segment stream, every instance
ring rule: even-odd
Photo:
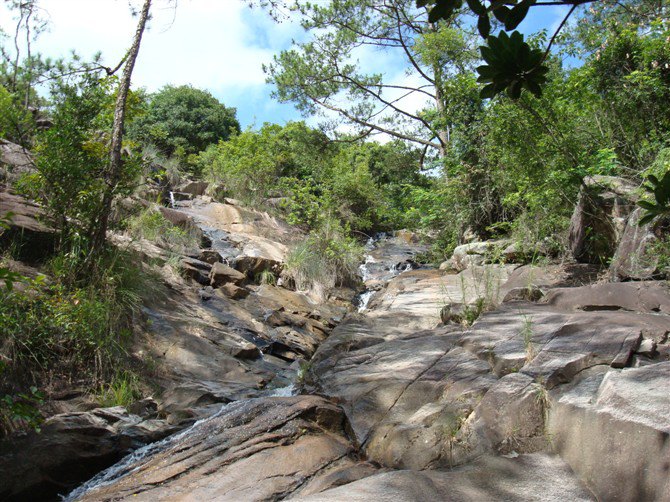
[[[284,387],[273,389],[261,394],[257,397],[235,401],[223,405],[217,412],[210,416],[197,421],[185,429],[162,440],[141,447],[110,467],[102,471],[63,498],[67,502],[78,500],[92,490],[107,486],[126,476],[139,470],[154,456],[176,445],[181,441],[225,413],[231,412],[256,400],[272,397],[288,397],[298,395],[300,390],[296,383]],[[373,296],[389,281],[402,273],[419,267],[413,259],[416,254],[425,250],[423,246],[406,242],[400,238],[383,234],[379,234],[368,241],[366,245],[366,256],[359,268],[360,277],[366,286],[366,290],[357,296],[354,302],[359,312],[366,312]]]

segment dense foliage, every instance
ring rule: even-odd
[[[142,143],[155,145],[165,155],[177,154],[181,156],[197,153],[210,145],[229,138],[233,134],[239,131],[239,124],[236,118],[236,110],[223,105],[208,92],[188,86],[173,87],[168,85],[149,97],[149,101],[144,114],[134,121],[130,131],[131,135]]]

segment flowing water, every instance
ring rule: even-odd
[[[381,234],[369,240],[366,246],[367,256],[359,268],[360,275],[363,281],[369,284],[376,283],[376,289],[369,289],[359,295],[357,305],[359,312],[366,311],[370,300],[382,285],[402,273],[419,267],[412,259],[417,252],[423,251],[422,247],[415,244],[408,244],[400,239]],[[256,398],[251,398],[225,404],[214,414],[198,421],[182,431],[164,439],[140,448],[125,457],[119,462],[103,471],[64,497],[65,502],[77,500],[90,490],[109,485],[124,476],[136,471],[154,455],[176,444],[200,427],[206,427],[207,423],[224,413],[232,411]],[[259,397],[289,397],[298,394],[298,388],[292,384],[285,387],[273,389],[259,395]],[[223,241],[220,235],[216,235],[218,241]]]

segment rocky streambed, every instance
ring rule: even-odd
[[[491,501],[496,500],[601,500],[605,501],[670,500],[670,345],[670,292],[665,281],[593,282],[597,269],[581,264],[542,266],[485,263],[470,253],[465,265],[441,270],[415,265],[413,255],[422,249],[407,232],[372,244],[362,271],[367,293],[356,307],[354,291],[340,291],[318,303],[306,294],[256,281],[259,274],[280,264],[295,235],[282,222],[230,202],[221,205],[197,198],[167,216],[204,230],[209,247],[181,260],[186,279],[171,277],[168,295],[147,308],[146,317],[152,321],[141,350],[166,368],[156,417],[134,420],[143,431],[152,420],[181,431],[140,450],[69,495],[69,500],[417,500]],[[56,476],[37,463],[19,463],[18,446],[0,460],[1,479]],[[113,419],[97,409],[97,424],[115,438],[115,456],[159,437],[128,444],[126,418]],[[464,311],[483,305],[487,306],[471,327],[463,324]],[[85,455],[72,453],[60,466],[90,462]],[[28,492],[4,490],[3,496],[19,498]],[[112,464],[112,454],[98,464]]]

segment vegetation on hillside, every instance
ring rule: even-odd
[[[118,132],[119,77],[97,59],[51,61],[31,52],[14,54],[8,39],[2,39],[0,70],[0,136],[29,148],[35,155],[37,169],[14,185],[13,190],[40,202],[58,236],[55,253],[36,265],[48,278],[31,281],[10,270],[9,259],[14,243],[3,241],[4,262],[0,264],[0,278],[6,286],[0,294],[0,419],[19,412],[32,425],[31,409],[46,386],[80,378],[90,388],[105,389],[106,403],[135,393],[134,361],[127,353],[131,325],[141,303],[139,291],[151,283],[137,257],[97,244],[108,225],[110,202],[138,193],[148,194],[146,182],[160,181],[160,190],[151,193],[152,202],[167,203],[163,195],[185,177],[207,179],[216,197],[233,197],[278,214],[307,232],[306,240],[291,251],[284,274],[287,283],[299,288],[326,288],[351,284],[362,252],[361,243],[376,232],[407,228],[417,231],[433,246],[429,260],[440,261],[466,236],[515,238],[530,257],[538,250],[561,255],[569,218],[586,175],[617,175],[641,185],[647,179],[646,221],[670,214],[670,40],[667,1],[601,1],[576,9],[558,39],[541,32],[520,40],[515,36],[488,37],[488,48],[480,49],[481,37],[499,30],[494,17],[510,32],[527,13],[518,1],[500,20],[500,2],[415,1],[335,0],[328,3],[297,2],[295,12],[308,33],[302,42],[276,56],[266,70],[280,100],[294,103],[306,116],[325,115],[329,123],[316,128],[299,121],[240,130],[235,109],[225,106],[208,92],[188,86],[167,86],[153,94],[135,88],[125,98],[124,136]],[[173,227],[156,211],[146,210],[123,222],[130,234],[184,250],[190,238]],[[408,77],[403,82],[391,81],[358,62],[361,48],[389,53]],[[17,34],[39,34],[45,26],[33,10],[38,0],[11,3],[22,15]],[[502,64],[494,45],[504,52],[510,43],[526,63],[525,80],[495,69]],[[406,97],[424,96],[420,109],[407,108]],[[111,170],[110,148],[113,142],[120,150],[115,169]],[[38,84],[49,87],[46,96],[37,92]],[[481,19],[476,28],[471,10]]]

